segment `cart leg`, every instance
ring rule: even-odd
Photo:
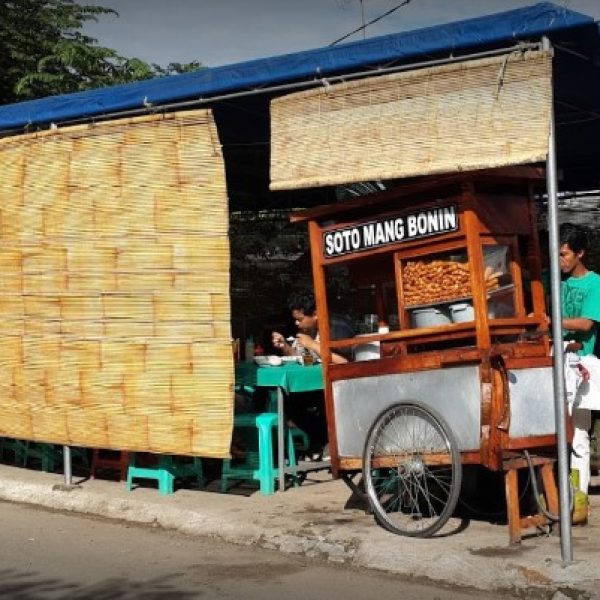
[[[549,463],[543,465],[541,469],[541,473],[543,485],[549,512],[555,515],[559,515],[559,504],[558,493],[554,475],[553,464]]]
[[[509,540],[511,544],[519,544],[521,540],[520,511],[519,506],[518,483],[518,473],[517,469],[508,469],[505,474],[505,488],[507,511],[509,534]]]

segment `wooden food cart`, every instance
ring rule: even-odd
[[[548,511],[522,517],[519,510],[518,469],[540,466],[546,505],[551,513],[559,512],[553,469],[556,442],[550,345],[544,319],[545,308],[533,196],[541,174],[534,168],[515,168],[434,178],[391,190],[297,213],[293,221],[308,221],[324,369],[328,431],[334,476],[347,478],[362,471],[364,487],[377,522],[397,534],[425,537],[437,532],[453,514],[461,490],[462,464],[477,464],[505,474],[510,541],[520,541],[522,528],[550,523]],[[330,313],[376,313],[387,326],[351,339],[331,340],[328,324]],[[356,359],[346,364],[331,364],[330,352],[353,347]],[[378,349],[377,354],[360,352],[365,346]]]

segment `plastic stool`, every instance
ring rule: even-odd
[[[54,445],[45,443],[38,443],[26,441],[24,442],[25,447],[22,466],[26,467],[28,462],[31,458],[36,458],[40,460],[42,472],[50,472],[54,471],[56,458],[60,453]]]
[[[221,492],[225,493],[228,488],[228,480],[258,480],[260,493],[264,495],[272,495],[275,490],[275,481],[279,476],[279,472],[275,465],[274,458],[273,437],[272,433],[277,430],[278,419],[277,413],[269,412],[270,413],[247,414],[239,414],[234,417],[234,429],[257,429],[257,434],[250,430],[248,435],[244,436],[248,446],[242,464],[233,464],[232,459],[225,459],[223,463],[221,481]],[[288,430],[287,448],[288,452],[288,463],[291,467],[296,465],[295,445],[291,430]]]
[[[182,457],[170,455],[162,455],[158,463],[168,470],[172,473],[175,478],[195,477],[198,489],[203,488],[205,483],[202,461],[201,457]]]
[[[191,475],[196,476],[200,487],[203,485],[204,480],[203,476],[201,459],[197,457],[192,457],[192,464],[181,464],[174,461],[173,456],[169,455],[159,455],[158,462],[156,465],[144,466],[135,466],[135,453],[130,453],[127,475],[126,488],[130,492],[132,489],[133,479],[138,478],[152,479],[157,481],[159,493],[164,495],[168,495],[174,493],[174,483],[176,478]]]
[[[300,450],[302,452],[306,452],[310,446],[310,438],[303,430],[297,427],[288,427],[288,459],[290,466],[297,466],[297,461],[296,450]],[[294,487],[298,487],[304,480],[306,474],[298,474],[298,473],[293,476]]]

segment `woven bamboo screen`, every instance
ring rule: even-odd
[[[273,100],[271,106],[272,136],[271,161],[271,189],[289,189],[496,167],[544,160],[547,152],[552,96],[550,54],[538,52],[527,52],[469,61],[338,84],[289,95]]]
[[[200,110],[75,127],[0,140],[0,435],[61,444],[218,457],[229,455],[233,405],[233,372],[230,325],[228,211],[222,154],[211,111]]]

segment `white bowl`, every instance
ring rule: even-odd
[[[268,364],[272,366],[280,366],[284,363],[283,362],[281,357],[276,355],[270,355],[272,356],[268,356]]]
[[[268,359],[267,357],[263,356],[258,356],[254,357],[254,362],[259,366],[264,366],[268,364],[269,364]]]
[[[301,362],[301,357],[299,356],[282,356],[281,359],[284,364],[302,363]]]

